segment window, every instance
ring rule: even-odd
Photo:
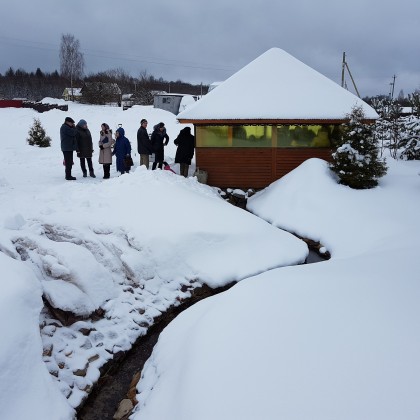
[[[286,148],[309,147],[330,147],[334,143],[334,139],[340,134],[340,126],[336,125],[279,125],[275,126],[267,125],[235,125],[231,126],[196,126],[196,143],[197,147],[271,147]]]

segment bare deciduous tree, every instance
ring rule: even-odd
[[[80,42],[73,35],[69,34],[62,34],[61,40],[60,51],[60,65],[61,75],[69,79],[73,97],[73,84],[74,80],[80,79],[83,75],[84,63],[84,57],[80,50]]]

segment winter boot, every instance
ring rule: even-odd
[[[103,167],[104,175],[103,179],[109,179],[110,177],[110,165],[108,164],[104,164]]]
[[[96,178],[96,177],[93,170],[91,170],[90,173],[90,177],[95,178]]]
[[[76,180],[76,177],[70,176],[66,176],[66,178],[64,179],[69,180]]]
[[[83,177],[87,177],[87,172],[85,171],[83,171]]]

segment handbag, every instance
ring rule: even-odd
[[[134,163],[131,156],[126,156],[124,159],[124,163],[127,168],[131,168],[129,167],[134,166]]]

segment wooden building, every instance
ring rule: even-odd
[[[76,101],[80,100],[81,96],[82,96],[81,91],[82,88],[78,87],[73,87],[75,88],[65,88],[63,92],[62,97],[65,101]]]
[[[368,121],[373,121],[379,117],[372,108],[358,97],[282,50],[277,48],[272,48],[236,73],[186,110],[177,115],[177,119],[182,123],[190,123],[194,125],[196,142],[196,166],[208,172],[208,183],[217,187],[263,188],[288,173],[307,159],[315,157],[330,160],[334,139],[339,135],[341,124],[347,121],[347,117],[355,106],[361,106]]]

